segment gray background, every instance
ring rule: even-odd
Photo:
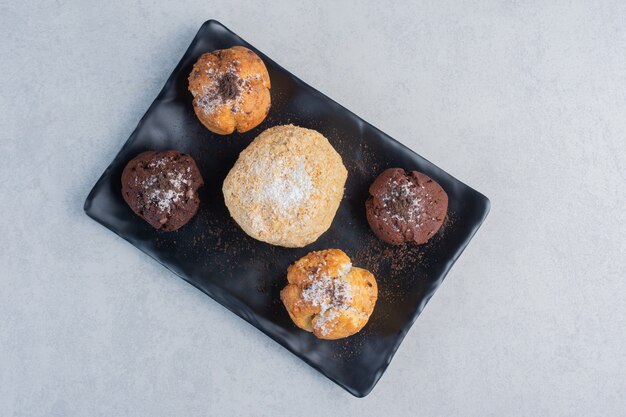
[[[0,7],[0,116],[2,156],[0,175],[0,410],[3,416],[188,416],[226,415],[287,416],[336,415],[505,416],[619,416],[626,411],[626,247],[625,243],[626,75],[626,3],[622,1],[478,2],[435,1],[407,3],[279,2],[170,2],[117,0],[90,2],[4,2]],[[81,211],[85,197],[154,98],[204,20],[216,18],[298,76],[492,199],[491,215],[410,332],[378,386],[366,399],[355,399],[269,339],[87,217]]]

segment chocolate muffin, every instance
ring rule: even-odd
[[[194,161],[190,156],[173,150],[159,152],[155,151],[149,151],[142,153],[128,163],[122,173],[122,194],[125,201],[135,213],[155,228],[165,231],[174,231],[185,225],[197,213],[200,201],[196,190],[204,184],[200,173]]]
[[[448,196],[440,185],[424,174],[416,171],[409,172],[399,168],[391,168],[382,172],[369,188],[370,195],[366,202],[366,212],[369,225],[378,238],[390,244],[399,245],[409,242],[424,244],[439,230],[446,217],[448,204]]]

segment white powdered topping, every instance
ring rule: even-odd
[[[244,78],[240,77],[236,66],[240,61],[234,61],[221,75],[218,69],[210,66],[206,71],[210,78],[210,82],[202,88],[202,93],[197,99],[197,104],[205,113],[210,114],[224,105],[229,105],[232,112],[238,112],[242,109],[243,91],[249,91],[251,87],[251,80],[257,80],[261,77],[257,74],[249,75]]]
[[[352,266],[352,265],[349,261],[348,263],[342,264],[340,271],[340,276],[344,276],[351,270]]]
[[[313,188],[311,179],[307,172],[303,162],[301,160],[292,171],[283,171],[280,176],[274,178],[260,196],[286,214],[292,208],[297,207],[301,202],[310,197]]]
[[[149,168],[160,168],[164,166],[167,162],[168,158],[165,158],[165,157],[153,162],[152,162],[149,164],[148,165]]]
[[[420,221],[424,208],[422,203],[423,199],[418,196],[416,185],[409,181],[403,181],[400,183],[394,179],[390,179],[388,185],[388,190],[386,194],[382,196],[383,207],[387,208],[391,220],[393,220],[392,225],[396,231],[400,230],[397,223],[404,223],[416,221]],[[383,222],[387,223],[386,218],[383,218]],[[420,188],[424,188],[423,185],[420,184]],[[422,225],[421,221],[418,226]]]
[[[311,284],[302,291],[302,299],[311,305],[320,307],[320,311],[317,317],[316,324],[319,330],[323,335],[327,335],[332,329],[332,321],[339,315],[339,311],[348,310],[353,297],[351,285],[344,278],[351,268],[351,264],[347,263],[341,266],[338,277],[332,277],[326,274],[320,276],[314,275],[310,276]]]
[[[274,160],[267,158],[260,158],[254,162],[251,171],[252,175],[258,177],[260,181],[258,188],[249,194],[248,198],[268,207],[273,207],[275,215],[286,218],[293,218],[296,214],[300,205],[310,199],[314,189],[312,180],[306,169],[305,162],[302,157],[295,165],[288,164],[281,158]],[[262,224],[261,219],[252,218],[252,220]]]
[[[158,179],[156,175],[151,175],[148,179],[143,182],[143,184],[142,184],[144,189],[148,189],[154,185],[157,181]]]
[[[158,172],[149,176],[142,184],[147,200],[145,203],[148,205],[155,205],[161,211],[171,212],[172,204],[178,203],[185,194],[187,188],[191,183],[191,175],[189,167],[185,172],[178,171]],[[152,168],[162,168],[168,163],[168,158],[163,158],[155,162],[148,164],[147,167]],[[163,182],[159,182],[160,179],[166,179],[169,186],[164,186]],[[188,197],[193,199],[193,196]]]
[[[184,193],[171,190],[155,190],[150,193],[149,197],[151,201],[155,202],[160,210],[170,212],[172,203],[178,202]]]
[[[302,291],[302,298],[307,302],[314,306],[327,306],[329,305],[332,292],[332,278],[327,275],[322,275],[321,277],[313,278],[310,285]]]
[[[334,309],[328,309],[321,311],[317,318],[316,324],[319,330],[322,335],[327,335],[331,331],[334,326],[332,321],[340,314]]]
[[[167,175],[170,184],[171,184],[177,189],[181,189],[181,188],[183,184],[188,185],[189,181],[184,174],[185,173],[179,172],[174,173],[170,171]]]
[[[334,280],[333,304],[333,306],[341,308],[346,306],[351,302],[352,298],[352,289],[350,284],[346,281],[340,278]]]

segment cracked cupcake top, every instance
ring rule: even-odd
[[[203,180],[193,159],[190,156],[171,150],[162,152],[148,151],[141,154],[128,163],[122,174],[122,194],[125,200],[132,210],[155,228],[170,231],[176,230],[188,222],[197,212],[199,205],[197,189],[203,185]]]
[[[424,174],[417,171],[408,172],[400,168],[390,168],[381,173],[372,184],[369,189],[370,195],[366,202],[366,209],[367,219],[373,232],[382,240],[388,243],[397,245],[409,242],[420,244],[426,243],[439,229],[443,223],[447,213],[448,199],[447,195],[440,185]]]
[[[335,339],[347,337],[360,331],[367,322],[374,309],[377,297],[377,285],[374,276],[368,271],[353,266],[349,257],[340,249],[329,249],[310,253],[289,267],[287,275],[288,284],[281,292],[281,298],[291,318],[298,327],[311,332],[317,337],[323,339]]]
[[[242,46],[236,46],[231,48],[209,52],[202,55],[195,64],[188,78],[189,84],[188,88],[194,98],[193,103],[195,114],[205,126],[214,133],[225,135],[229,134],[236,130],[240,132],[248,131],[263,121],[269,111],[271,103],[270,90],[271,86],[268,72],[262,60],[252,51]]]

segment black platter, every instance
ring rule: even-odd
[[[93,188],[84,205],[88,215],[129,242],[257,328],[355,396],[362,397],[369,393],[382,375],[409,329],[487,215],[490,203],[486,197],[462,183],[294,76],[218,22],[206,21],[161,91],[121,150]],[[271,246],[248,237],[228,215],[221,190],[222,182],[240,153],[260,132],[269,127],[288,123],[319,130],[341,155],[349,173],[344,198],[331,227],[319,240],[303,249],[290,249]],[[376,276],[379,287],[379,299],[369,323],[358,335],[336,341],[322,341],[293,325],[279,298],[279,293],[286,282],[286,269],[294,261],[311,251],[339,247],[350,256],[354,265],[371,270]],[[241,44],[253,50],[264,60],[271,78],[272,109],[262,125],[246,133],[227,136],[215,135],[202,126],[193,112],[191,95],[187,92],[187,78],[194,63],[202,53]],[[144,150],[174,149],[193,155],[207,184],[200,190],[201,208],[196,217],[179,231],[170,233],[156,231],[133,213],[123,200],[120,191],[121,172],[128,161]],[[449,197],[448,217],[439,233],[424,246],[393,247],[380,242],[371,232],[366,220],[364,207],[368,186],[381,171],[391,166],[422,171],[442,185]]]

